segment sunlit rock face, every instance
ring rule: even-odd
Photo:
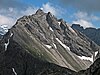
[[[80,73],[80,75],[81,75],[82,72],[78,72],[80,70],[84,70],[88,68],[93,62],[93,55],[99,50],[99,46],[97,45],[92,41],[84,35],[81,33],[72,29],[64,20],[60,19],[59,20],[53,15],[50,12],[46,13],[39,9],[35,14],[28,16],[23,16],[22,18],[18,19],[15,25],[5,34],[0,42],[0,74],[3,75],[77,75]]]

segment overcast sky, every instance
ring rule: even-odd
[[[100,27],[100,0],[0,0],[0,25],[6,24],[10,27],[9,28],[14,25],[17,19],[25,15],[30,15],[35,13],[37,9],[41,8],[45,11],[43,12],[49,12],[49,11],[54,15],[59,18],[64,18],[65,21],[70,24],[74,23],[79,24],[80,24],[86,28],[87,27],[96,27],[96,28]]]

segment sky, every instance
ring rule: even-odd
[[[60,19],[61,18],[63,18],[67,23],[71,25],[72,24],[79,24],[85,28],[89,27],[93,27],[98,28],[100,27],[100,0],[0,0],[0,25],[4,25],[6,24],[10,28],[14,25],[17,19],[25,15],[29,15],[34,14],[40,7],[45,13],[50,12],[55,16]]]

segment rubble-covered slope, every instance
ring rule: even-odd
[[[57,64],[50,63],[46,61],[41,60],[33,56],[22,48],[19,44],[12,40],[12,38],[8,41],[10,41],[10,43],[8,47],[7,51],[2,51],[0,54],[0,75],[99,75],[100,73],[100,58],[98,58],[93,64],[93,65],[89,66],[91,67],[86,70],[82,70],[78,72],[73,71],[67,68],[56,65]]]

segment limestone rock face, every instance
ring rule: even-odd
[[[99,46],[92,41],[83,34],[80,32],[73,30],[63,19],[59,19],[59,20],[53,15],[49,12],[48,13],[44,13],[40,8],[35,14],[27,16],[23,16],[22,18],[18,19],[16,23],[3,37],[0,41],[0,75],[73,75],[84,74],[88,72],[88,70],[80,72],[82,71],[79,70],[84,70],[90,67],[91,61],[93,60],[93,56],[96,51],[99,51]],[[83,57],[85,57],[84,61],[83,58]],[[90,61],[88,60],[91,59]]]

